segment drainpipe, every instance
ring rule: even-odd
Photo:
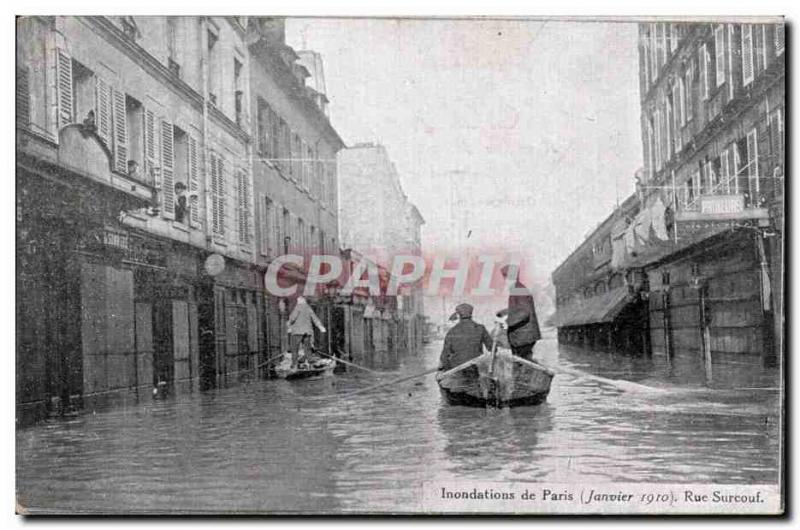
[[[205,223],[207,242],[209,249],[208,238],[212,237],[210,233],[212,225],[211,218],[211,209],[208,207],[209,203],[210,186],[208,181],[210,176],[210,163],[208,133],[208,105],[209,81],[207,51],[208,41],[207,43],[208,27],[206,17],[201,17],[201,29],[199,37],[203,93],[202,102],[203,128],[203,165],[204,169],[203,190],[203,206],[205,213]]]

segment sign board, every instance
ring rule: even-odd
[[[744,211],[744,197],[741,193],[734,195],[708,195],[700,197],[700,212],[703,214],[727,214],[740,213]]]

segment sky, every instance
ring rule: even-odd
[[[504,20],[295,18],[287,20],[287,41],[293,48],[318,50],[323,58],[331,122],[348,145],[368,141],[384,144],[396,165],[406,194],[427,220],[423,230],[423,249],[430,254],[455,239],[476,249],[501,246],[519,252],[526,258],[525,273],[530,283],[546,284],[553,269],[633,190],[634,174],[642,165],[638,88],[637,29],[634,23],[577,22],[511,19]],[[468,234],[454,238],[447,197],[453,197],[451,185],[467,214],[457,229]]]

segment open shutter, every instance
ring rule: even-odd
[[[754,77],[753,52],[753,44],[752,25],[742,25],[741,45],[742,57],[742,62],[743,84],[746,85],[753,81]]]
[[[112,113],[111,88],[109,84],[98,76],[96,79],[96,104],[97,114],[96,118],[97,128],[97,134],[110,149],[112,145],[111,138],[111,119]]]
[[[171,123],[161,120],[161,173],[162,179],[161,183],[162,211],[165,218],[174,218],[175,206],[174,171],[173,127]]]
[[[59,48],[57,51],[57,87],[58,95],[57,99],[58,107],[58,129],[74,122],[73,104],[72,64],[71,55]]]
[[[212,162],[212,176],[213,208],[214,230],[219,235],[225,235],[225,189],[224,166],[222,158],[216,155]]]
[[[217,160],[216,155],[210,153],[210,168],[211,176],[210,174],[211,188],[211,216],[212,232],[216,234],[220,234],[219,221],[219,213],[217,199],[219,182]]]
[[[197,145],[197,141],[193,136],[188,136],[188,147],[187,151],[188,159],[187,164],[189,175],[189,188],[190,196],[189,200],[190,214],[190,222],[192,226],[200,226],[199,203],[199,165]]]
[[[30,124],[30,91],[29,72],[27,68],[18,66],[16,68],[16,122],[17,126],[28,128]]]
[[[118,90],[112,90],[113,98],[113,118],[114,140],[114,169],[121,173],[127,174],[128,151],[127,136],[125,94]]]
[[[155,168],[160,165],[156,161],[155,115],[153,111],[145,108],[143,112],[143,140],[145,161],[144,168],[145,178],[152,184],[157,184],[155,176]]]

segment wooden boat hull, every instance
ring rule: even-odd
[[[540,404],[546,400],[554,373],[533,362],[514,356],[508,351],[502,350],[496,352],[493,362],[491,353],[487,353],[474,359],[451,373],[438,372],[437,379],[442,394],[448,404],[481,407],[491,406],[500,408],[505,407],[532,406]]]
[[[332,375],[336,366],[336,361],[329,359],[323,359],[313,363],[313,365],[306,368],[291,368],[291,356],[287,355],[275,368],[275,374],[278,378],[282,378],[291,381],[320,378]]]

